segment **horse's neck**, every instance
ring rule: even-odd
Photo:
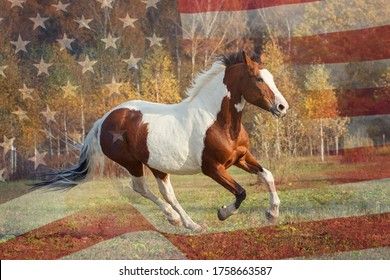
[[[207,82],[202,85],[201,89],[197,92],[195,96],[190,97],[191,102],[187,102],[189,106],[195,106],[199,108],[204,112],[205,111],[209,112],[213,116],[216,125],[220,126],[221,129],[228,130],[232,140],[237,138],[241,128],[241,120],[243,107],[245,106],[245,101],[242,96],[235,87],[230,85],[235,83],[237,81],[231,81],[228,84],[224,79],[226,74],[224,69],[223,71],[217,74],[211,79],[207,80]]]

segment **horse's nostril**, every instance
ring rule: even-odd
[[[280,103],[277,107],[278,111],[283,112],[285,108],[285,106],[281,104]]]

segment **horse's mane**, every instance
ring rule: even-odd
[[[224,71],[228,67],[243,62],[242,52],[237,52],[219,56],[217,61],[213,63],[213,64],[209,70],[201,72],[195,79],[192,86],[187,91],[187,95],[189,96],[188,101],[190,101],[200,93],[203,87],[217,75]],[[255,60],[257,59],[253,58]]]
[[[225,55],[221,55],[219,59],[223,64],[227,67],[244,62],[243,56],[242,52],[236,52],[238,53],[233,53]],[[257,55],[250,55],[250,58],[254,61],[258,62],[259,60],[259,56]]]
[[[232,66],[239,63],[242,63],[243,61],[242,53],[240,52],[236,53],[234,53],[223,55],[221,55],[219,60],[227,67]]]
[[[190,98],[189,99],[191,100],[200,93],[203,87],[217,75],[224,71],[226,67],[221,61],[216,61],[209,70],[202,72],[196,77],[193,83],[192,87],[187,90],[187,94]]]

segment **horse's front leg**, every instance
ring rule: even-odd
[[[235,195],[235,200],[231,204],[223,206],[218,212],[218,218],[222,221],[233,215],[237,214],[240,206],[242,202],[246,197],[246,191],[232,178],[230,174],[228,174],[224,166],[216,163],[217,164],[210,164],[202,166],[202,172],[213,179],[228,190]]]
[[[277,193],[274,180],[272,173],[268,170],[260,166],[260,165],[248,150],[247,153],[241,158],[236,161],[235,165],[240,168],[250,173],[257,174],[265,183],[268,189],[270,197],[270,207],[266,211],[266,215],[267,219],[271,222],[276,222],[279,216],[279,210],[280,200]]]

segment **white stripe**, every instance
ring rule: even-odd
[[[273,76],[267,69],[261,69],[260,71],[259,69],[260,75],[264,81],[268,86],[274,94],[275,98],[275,102],[277,105],[282,104],[286,109],[287,111],[288,107],[288,104],[286,100],[282,94],[280,92],[276,86],[274,81]]]
[[[381,26],[390,24],[390,1],[381,1],[381,3],[375,3],[375,1],[363,1],[334,0],[330,1],[322,1],[307,3],[294,4],[277,6],[260,9],[244,11],[224,11],[208,12],[188,14],[182,13],[181,18],[184,39],[213,39],[228,38],[255,37],[262,37],[265,28],[275,37],[305,36],[335,32],[362,29]],[[300,30],[298,33],[297,27],[303,22],[309,20],[314,23],[308,31]],[[310,20],[304,17],[305,9],[309,9],[314,8],[321,12],[314,15]],[[347,17],[349,19],[335,25],[331,17],[338,18],[343,18]],[[249,28],[246,26],[249,21]],[[348,9],[344,9],[347,5]]]

